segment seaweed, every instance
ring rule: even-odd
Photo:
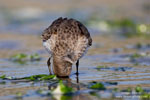
[[[139,86],[136,86],[135,91],[139,93],[143,93],[144,91],[141,86],[137,85]]]
[[[6,77],[6,75],[4,75],[0,76],[0,79],[5,80],[21,80],[25,79],[29,81],[45,81],[53,79],[57,79],[55,75],[48,75],[44,74],[41,74],[37,75],[33,75],[28,77],[18,78],[10,77]]]
[[[149,100],[150,98],[150,93],[144,93],[140,95],[140,98],[143,100]]]
[[[62,80],[60,80],[58,86],[57,85],[56,89],[54,89],[52,93],[55,94],[53,93],[58,94],[69,94],[73,92],[73,88],[67,86],[63,84]]]
[[[106,89],[104,85],[102,83],[93,81],[94,82],[90,82],[88,87],[91,89],[101,90],[105,90]]]
[[[51,88],[50,90],[42,89],[37,90],[37,93],[43,96],[52,96],[52,98],[60,100],[70,100],[75,92],[74,91],[72,87],[69,87],[65,85],[62,81],[61,79],[55,88]]]
[[[14,55],[10,57],[10,60],[17,63],[22,64],[26,64],[27,62],[40,61],[41,60],[41,56],[40,58],[39,54],[35,53],[36,54],[27,55],[29,54],[20,53],[15,55]]]
[[[104,65],[100,66],[102,65],[98,66],[95,68],[99,71],[104,68],[109,68],[106,66],[102,66]]]
[[[150,25],[149,25],[142,23],[138,23],[134,20],[130,18],[123,18],[115,20],[103,20],[99,18],[94,17],[89,19],[87,24],[92,27],[99,29],[100,29],[100,30],[105,32],[105,31],[109,32],[118,33],[123,36],[128,37],[146,37],[146,38],[148,37],[149,39],[150,35],[149,33],[150,31]]]

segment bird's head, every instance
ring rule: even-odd
[[[54,56],[53,59],[53,70],[54,74],[58,76],[59,77],[69,77],[70,73],[71,73],[72,67],[73,62],[67,57],[58,57]]]

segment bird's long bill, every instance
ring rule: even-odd
[[[72,68],[72,63],[66,61],[62,59],[59,59],[54,57],[53,62],[53,68],[54,74],[60,77],[68,77],[70,75]]]

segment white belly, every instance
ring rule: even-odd
[[[46,42],[43,42],[43,46],[45,47],[48,52],[48,53],[52,54],[52,51],[50,43],[48,41],[44,41]]]

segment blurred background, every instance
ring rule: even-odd
[[[146,25],[150,23],[150,1],[148,0],[125,0],[127,1],[119,0],[67,0],[36,0],[11,0],[13,1],[5,0],[0,0],[0,32],[3,33],[9,33],[30,34],[41,34],[44,28],[48,27],[52,21],[61,16],[64,17],[74,18],[80,21],[90,28],[90,30],[95,29],[93,30],[100,31],[100,33],[103,33],[108,31],[113,27],[121,27],[125,24],[126,28],[130,26],[135,27],[135,26],[131,24],[142,24],[142,26],[139,26],[139,31],[145,32],[146,34],[148,30]],[[127,29],[127,31],[131,30],[131,32],[136,30],[134,29]]]

